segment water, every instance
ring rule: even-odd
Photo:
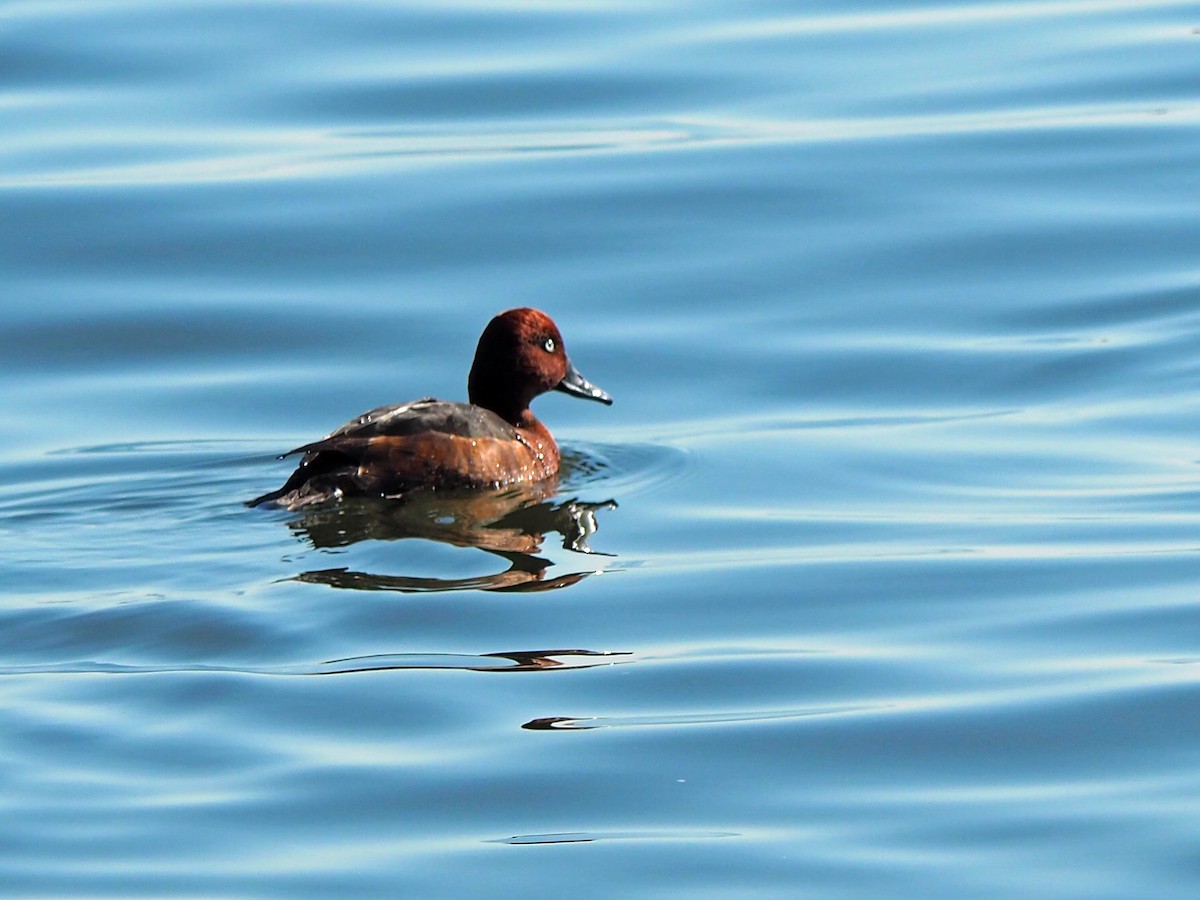
[[[1200,266],[1200,102],[1195,4],[1109,0],[854,6],[824,3],[275,3],[27,0],[0,8],[0,208],[5,305],[0,315],[0,761],[0,882],[9,896],[476,896],[550,889],[582,897],[1194,897],[1200,871],[1200,605]],[[581,371],[617,398],[611,410],[552,394],[534,405],[566,448],[568,467],[556,493],[490,499],[484,512],[429,506],[415,519],[352,505],[307,516],[242,506],[291,469],[273,457],[375,405],[431,394],[461,400],[475,338],[495,311],[527,303],[552,312]]]

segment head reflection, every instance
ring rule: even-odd
[[[555,485],[546,483],[493,490],[450,491],[420,490],[396,499],[348,498],[336,503],[307,508],[287,524],[295,534],[318,549],[342,548],[365,540],[386,541],[419,538],[483,550],[503,561],[506,567],[495,573],[457,579],[420,577],[397,574],[380,574],[337,568],[308,571],[295,576],[296,580],[350,589],[419,592],[465,590],[528,591],[550,590],[570,586],[597,571],[593,569],[550,576],[551,561],[538,556],[548,533],[559,534],[563,548],[582,554],[595,554],[588,541],[598,528],[597,513],[617,507],[615,500],[596,502],[555,498]]]

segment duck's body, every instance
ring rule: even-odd
[[[291,510],[344,495],[399,496],[412,489],[481,487],[541,481],[558,473],[560,450],[547,428],[528,409],[532,398],[554,389],[610,404],[608,395],[586,381],[568,361],[557,326],[545,314],[533,309],[514,309],[495,317],[481,336],[468,383],[471,403],[456,403],[427,398],[413,402],[376,408],[355,418],[322,439],[288,452],[305,454],[297,469],[282,487],[249,502],[252,507],[269,501]]]

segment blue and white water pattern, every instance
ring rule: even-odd
[[[1114,0],[877,3],[467,0],[9,0],[0,7],[0,434],[0,894],[16,897],[467,897],[564,893],[574,898],[1195,898],[1200,887],[1200,8],[1193,2]],[[495,312],[527,304],[552,314],[579,369],[616,398],[611,408],[548,394],[533,407],[563,443],[567,464],[556,491],[499,493],[478,516],[435,498],[422,505],[345,503],[301,514],[243,506],[291,471],[275,457],[374,406],[430,395],[461,401],[477,335]]]

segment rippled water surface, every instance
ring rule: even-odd
[[[13,0],[0,8],[0,258],[5,300],[0,315],[0,882],[9,896],[474,896],[569,892],[572,897],[1194,898],[1200,877],[1200,10],[1192,3],[1107,0],[926,4],[563,2]],[[243,506],[287,477],[279,454],[376,405],[432,394],[461,400],[476,338],[492,314],[520,304],[551,312],[579,369],[617,398],[611,409],[550,394],[534,404],[567,454],[561,483],[532,490],[394,504],[360,501],[294,513]]]

